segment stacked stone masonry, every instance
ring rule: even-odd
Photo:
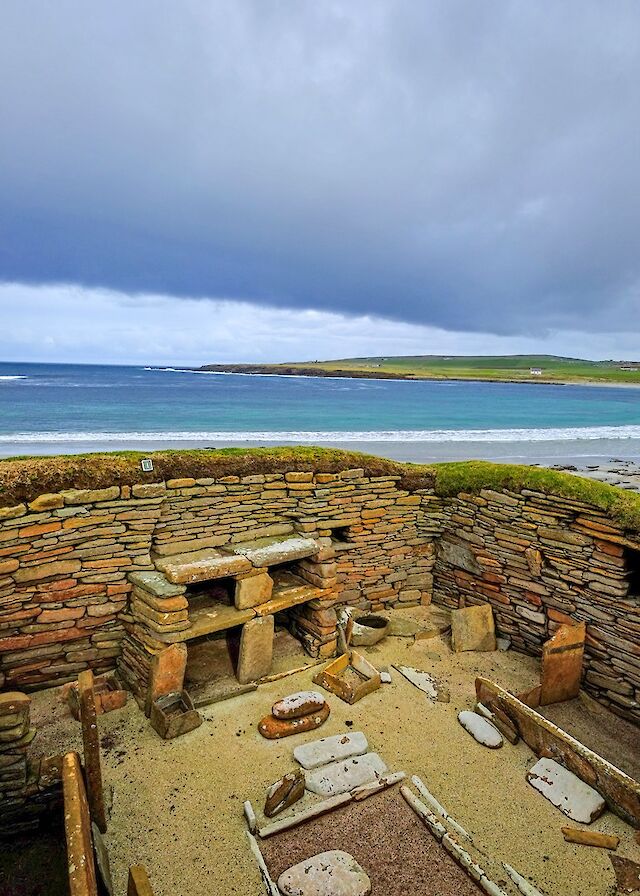
[[[245,621],[279,609],[267,601],[279,541],[312,540],[315,553],[302,552],[295,564],[296,577],[318,591],[314,598],[289,607],[289,625],[312,655],[329,657],[335,650],[335,606],[344,603],[378,611],[433,601],[450,607],[488,601],[494,609],[498,635],[509,636],[515,649],[535,654],[560,623],[572,620],[587,622],[584,688],[625,718],[640,722],[640,602],[629,595],[630,558],[640,551],[640,535],[624,531],[595,508],[567,499],[534,492],[487,491],[445,499],[424,488],[411,493],[401,488],[397,475],[367,477],[360,468],[334,473],[291,472],[212,479],[190,479],[43,495],[28,504],[0,508],[0,685],[23,692],[72,680],[88,667],[98,674],[116,667],[142,700],[152,658],[169,644],[185,641],[190,629],[189,581],[173,581],[186,569],[214,568],[235,578],[237,618]]]

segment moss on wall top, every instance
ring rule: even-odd
[[[405,464],[360,453],[313,447],[284,447],[257,449],[234,448],[151,452],[127,452],[41,457],[23,457],[0,460],[0,506],[8,506],[32,500],[39,495],[71,488],[100,488],[112,485],[128,485],[186,477],[198,478],[280,473],[290,471],[336,472],[350,468],[361,468],[370,476],[398,476],[400,487],[412,491],[422,488],[432,488],[441,497],[452,497],[461,493],[476,493],[485,488],[518,492],[527,489],[583,502],[605,513],[626,529],[640,533],[640,496],[596,481],[544,468],[479,461],[454,462],[429,465]],[[143,473],[140,461],[145,457],[152,457],[154,466],[153,473]]]

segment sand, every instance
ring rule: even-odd
[[[156,896],[173,896],[177,893],[260,895],[261,881],[245,843],[242,804],[248,798],[261,813],[267,786],[295,765],[291,755],[294,745],[351,728],[365,731],[372,749],[380,753],[391,769],[419,775],[453,817],[472,833],[474,840],[490,857],[507,861],[549,896],[604,896],[610,894],[614,879],[606,851],[564,843],[560,829],[567,819],[526,783],[525,772],[535,759],[524,744],[490,751],[475,743],[456,721],[457,711],[474,706],[474,676],[484,675],[516,691],[532,686],[538,678],[538,661],[512,652],[452,654],[445,640],[437,638],[416,643],[408,639],[390,638],[363,652],[377,666],[400,663],[428,670],[452,691],[450,704],[435,704],[392,669],[393,681],[351,707],[330,694],[331,717],[319,731],[278,741],[267,741],[258,734],[256,724],[276,699],[294,691],[312,688],[313,669],[261,686],[258,690],[208,707],[202,727],[174,741],[161,741],[131,698],[126,707],[99,718],[103,747],[103,775],[115,793],[107,837],[116,892],[125,892],[128,865],[142,862],[147,868]],[[584,699],[550,709],[549,714],[627,772],[640,778],[637,729]],[[33,694],[33,719],[40,729],[34,748],[47,754],[80,747],[80,729],[60,702],[58,689]],[[630,827],[609,812],[590,827],[622,837],[618,853],[640,861],[640,848]]]

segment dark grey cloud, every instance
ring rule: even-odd
[[[253,0],[118,0],[105,4],[56,0],[4,0],[0,14],[0,279],[35,283],[68,282],[132,292],[242,299],[279,306],[369,313],[458,330],[536,335],[548,328],[640,330],[640,8],[635,0],[559,0],[555,3],[385,0]]]

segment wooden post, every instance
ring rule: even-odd
[[[67,846],[69,886],[70,896],[97,896],[97,886],[87,797],[78,754],[73,751],[64,755],[62,762],[62,776],[64,803],[65,837]]]
[[[102,781],[100,753],[99,735],[93,686],[93,673],[88,670],[80,673],[78,680],[78,695],[80,710],[80,718],[82,729],[84,756],[84,764],[87,786],[87,792],[91,817],[101,833],[106,833],[107,827]]]
[[[144,866],[130,866],[129,871],[127,890],[127,896],[154,896],[146,871]]]

